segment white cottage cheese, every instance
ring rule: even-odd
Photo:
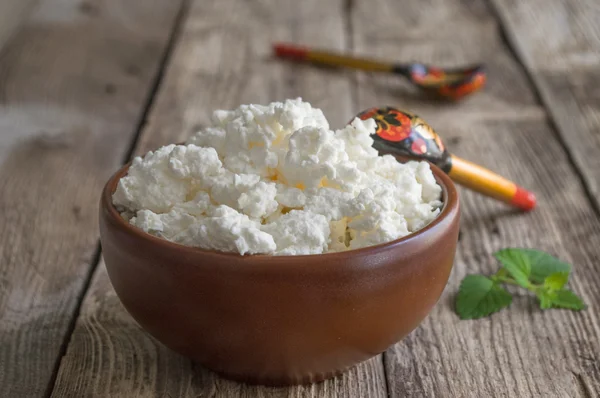
[[[213,116],[213,126],[199,131],[184,145],[169,145],[134,159],[127,175],[121,179],[113,196],[113,202],[131,224],[149,233],[183,245],[243,254],[262,253],[280,255],[316,254],[354,249],[395,240],[422,228],[439,214],[441,189],[426,162],[399,163],[393,156],[378,156],[370,136],[375,130],[375,121],[356,119],[342,130],[332,131],[322,112],[299,99],[266,105],[243,105],[233,111],[216,111]]]

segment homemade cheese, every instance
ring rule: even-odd
[[[380,156],[372,146],[375,123],[372,119],[364,121],[357,118],[341,130],[331,131],[322,111],[299,99],[262,105],[243,105],[232,111],[216,111],[213,116],[213,126],[199,131],[184,145],[168,145],[134,159],[127,175],[121,179],[113,196],[113,203],[131,224],[151,234],[180,244],[207,249],[244,254],[304,255],[347,250],[389,242],[421,229],[439,214],[441,189],[426,162],[409,162],[403,165],[390,155]]]

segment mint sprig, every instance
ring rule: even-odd
[[[571,270],[571,265],[561,261],[547,253],[531,249],[509,248],[494,253],[494,257],[503,265],[495,274],[490,276],[478,275],[467,275],[461,283],[456,301],[456,311],[461,319],[475,319],[487,316],[508,306],[512,301],[512,295],[501,285],[510,284],[522,287],[534,293],[538,299],[542,309],[557,308],[569,309],[578,311],[584,309],[585,305],[580,297],[565,287],[568,281]]]

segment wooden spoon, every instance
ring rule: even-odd
[[[442,169],[457,183],[482,194],[526,211],[532,210],[536,205],[536,199],[534,194],[485,168],[451,154],[446,149],[439,135],[422,119],[415,114],[389,107],[371,108],[360,113],[356,116],[363,120],[373,118],[377,124],[374,146],[377,149],[415,158],[429,161]]]
[[[411,83],[423,90],[444,98],[458,100],[479,90],[486,84],[486,73],[483,65],[477,65],[460,68],[448,68],[444,69],[425,65],[420,63],[400,64],[379,61],[332,53],[327,51],[314,50],[287,44],[276,43],[273,48],[275,55],[279,57],[325,65],[351,68],[369,71],[389,72],[406,77]]]

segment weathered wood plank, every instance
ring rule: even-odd
[[[84,2],[44,0],[3,51],[0,60],[0,287],[0,397],[42,396],[50,386],[84,288],[90,275],[97,246],[97,201],[103,183],[122,160],[133,137],[148,93],[170,33],[180,1],[156,1],[134,2],[113,0]]]
[[[441,0],[423,1],[357,0],[353,15],[353,40],[357,52],[405,61],[415,60],[445,65],[484,61],[490,69],[490,83],[485,92],[454,106],[415,99],[408,86],[392,77],[360,74],[357,92],[359,108],[388,103],[415,111],[433,124],[456,154],[489,167],[533,190],[539,197],[539,207],[531,214],[521,214],[465,190],[461,191],[463,210],[462,235],[453,272],[444,295],[428,319],[410,336],[384,355],[391,396],[444,397],[532,396],[561,397],[595,396],[600,389],[600,323],[596,309],[600,303],[600,277],[597,264],[600,253],[600,220],[585,195],[584,188],[535,97],[523,71],[503,45],[493,15],[482,1]],[[482,320],[460,321],[453,311],[453,304],[460,280],[468,273],[493,272],[496,265],[490,253],[508,246],[532,247],[548,251],[574,264],[575,272],[571,285],[591,307],[580,313],[559,310],[541,311],[532,297],[517,296],[509,309]],[[543,18],[547,6],[539,1],[530,14]],[[529,29],[534,22],[524,20],[523,29]],[[512,6],[524,7],[524,2],[513,1]]]
[[[346,48],[346,33],[344,23],[344,5],[341,0],[322,2],[315,0],[298,2],[294,0],[250,2],[235,0],[223,0],[218,2],[198,1],[193,3],[180,39],[137,151],[141,153],[164,144],[181,141],[200,126],[208,122],[209,114],[216,108],[233,108],[242,103],[267,103],[274,100],[300,96],[323,108],[333,124],[341,126],[354,111],[350,81],[347,74],[288,64],[270,59],[270,42],[275,39],[301,42],[341,49]],[[99,270],[84,301],[71,343],[62,362],[53,396],[62,397],[99,396],[126,397],[229,396],[292,397],[385,397],[386,389],[381,357],[377,357],[353,369],[342,376],[320,384],[290,388],[251,387],[222,379],[165,348],[140,329],[119,303],[102,266]]]
[[[568,150],[574,163],[584,179],[591,199],[595,202],[596,207],[600,209],[600,137],[598,133],[600,126],[600,90],[597,83],[600,79],[600,33],[598,29],[600,18],[600,6],[596,0],[555,0],[503,1],[491,0],[505,29],[507,40],[522,60],[530,75],[560,134],[563,144]]]

